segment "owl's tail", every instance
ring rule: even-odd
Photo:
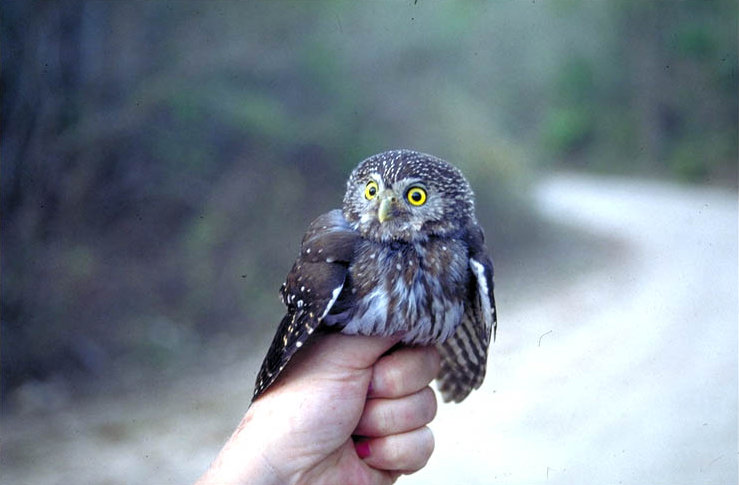
[[[444,342],[437,344],[441,359],[441,367],[437,382],[438,387],[442,395],[444,402],[462,402],[473,389],[479,388],[485,377],[487,358],[487,344],[481,336],[478,323],[472,314],[473,312],[468,310],[452,336]]]

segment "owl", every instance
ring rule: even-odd
[[[441,367],[437,382],[444,401],[460,402],[482,383],[485,375],[488,346],[497,326],[493,287],[493,264],[485,249],[483,232],[476,219],[473,193],[468,182],[457,168],[437,157],[409,150],[394,150],[371,156],[360,163],[349,176],[342,207],[320,216],[311,223],[302,241],[299,255],[280,290],[287,312],[282,320],[258,374],[253,399],[257,399],[277,378],[293,355],[317,331],[339,331],[345,334],[385,336],[398,335],[405,345],[436,345],[441,355]]]

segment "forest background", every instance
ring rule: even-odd
[[[220,366],[263,351],[283,310],[276,293],[295,256],[303,232],[312,218],[340,204],[347,174],[363,158],[386,149],[405,147],[435,154],[461,167],[476,189],[478,212],[500,272],[516,273],[512,262],[544,257],[554,240],[567,248],[567,237],[537,220],[529,199],[530,184],[551,171],[570,170],[673,180],[686,184],[737,187],[737,5],[731,0],[672,2],[617,1],[497,2],[431,2],[422,0],[397,2],[27,2],[2,1],[2,172],[1,394],[4,412],[66,405],[87,394],[138,386],[142,380],[164,382],[197,366]]]

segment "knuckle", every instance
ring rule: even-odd
[[[417,429],[417,434],[414,445],[407,450],[408,454],[404,457],[406,467],[411,470],[418,470],[424,467],[430,458],[435,447],[435,442],[433,434],[429,428],[424,427],[418,430]]]
[[[441,366],[441,358],[438,350],[434,347],[429,347],[429,352],[427,352],[427,359],[429,368],[432,369],[433,375],[435,376],[439,374]]]
[[[422,391],[423,395],[424,403],[423,409],[425,412],[424,419],[424,424],[428,424],[435,418],[438,408],[438,404],[435,392],[429,387],[427,387]]]
[[[430,429],[424,426],[411,432],[379,439],[376,443],[376,455],[371,455],[370,459],[374,466],[387,470],[398,470],[404,473],[411,473],[419,470],[425,466],[434,451],[435,443],[433,435]]]
[[[400,367],[393,365],[388,365],[383,369],[384,373],[382,381],[385,388],[384,391],[389,395],[395,396],[400,392],[403,386],[404,375]]]
[[[432,432],[427,426],[421,429],[423,433],[421,446],[420,447],[423,458],[423,464],[425,464],[433,453],[435,446],[435,441],[434,436]]]

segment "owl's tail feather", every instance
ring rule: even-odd
[[[478,328],[478,324],[471,311],[467,311],[453,335],[444,342],[436,344],[441,356],[441,367],[437,382],[438,387],[442,395],[444,402],[462,402],[472,390],[480,387],[485,377],[487,354],[487,346],[481,337]]]

